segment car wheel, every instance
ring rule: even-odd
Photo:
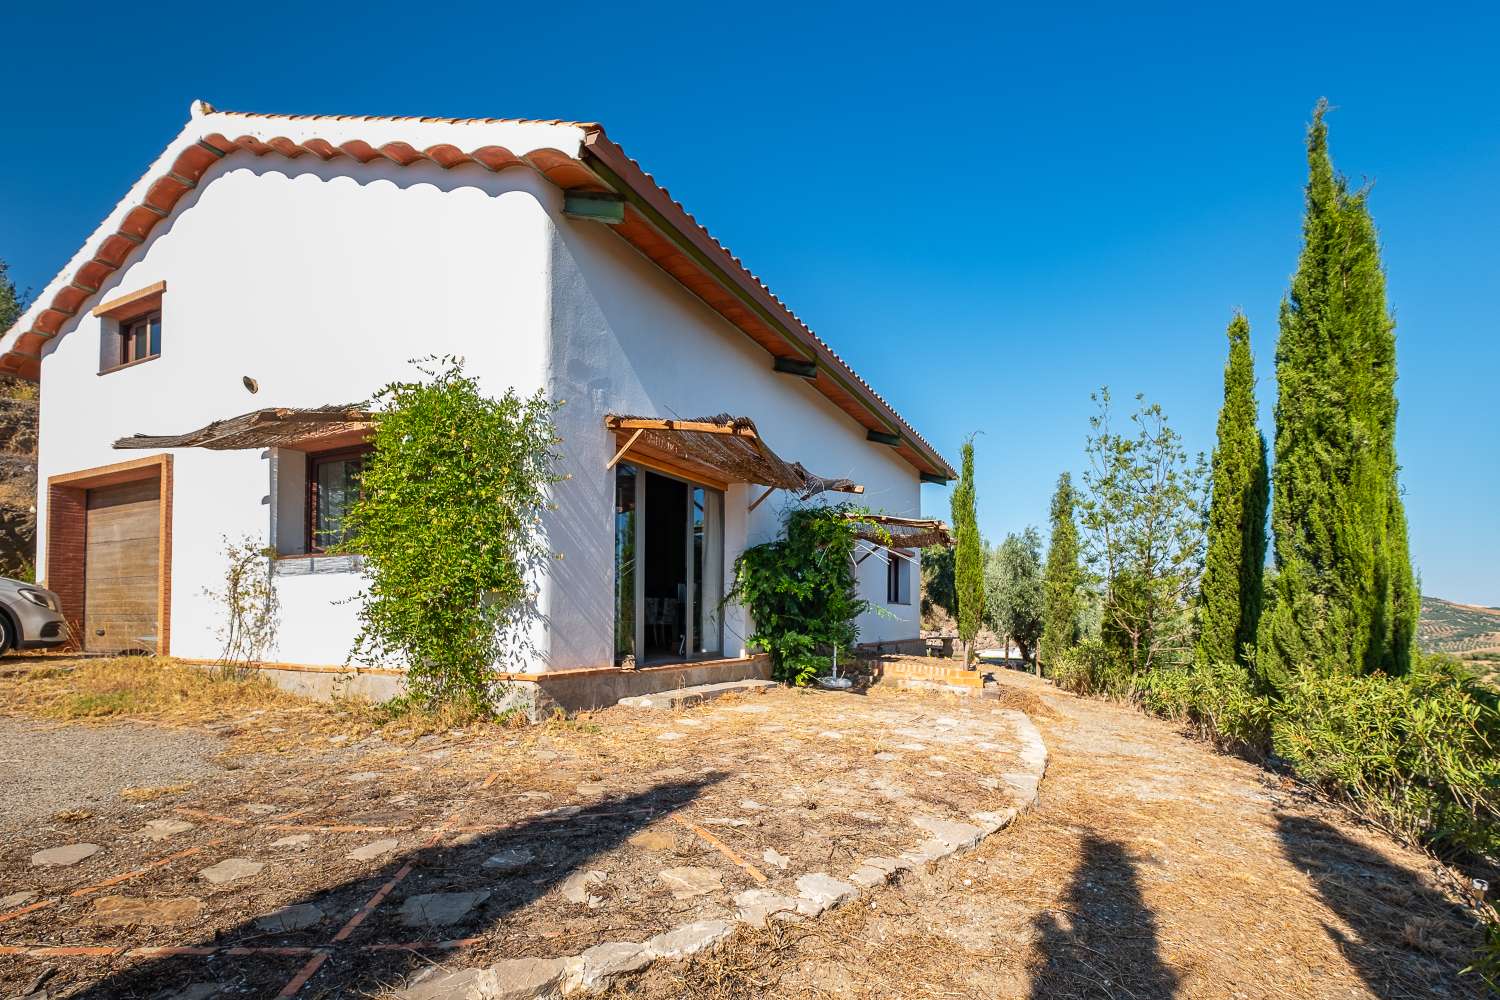
[[[0,614],[0,656],[9,652],[15,644],[14,628],[5,615]]]

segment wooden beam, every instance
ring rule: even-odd
[[[883,444],[894,447],[899,447],[902,443],[901,435],[873,430],[867,430],[867,440],[877,443]]]
[[[776,491],[776,487],[769,487],[756,499],[749,505],[747,512],[752,512]]]
[[[929,484],[944,485],[951,481],[946,475],[926,472],[920,473],[920,482]]]
[[[758,437],[752,428],[697,421],[611,417],[606,419],[607,426],[615,430],[631,430],[635,429],[684,431],[750,438]]]
[[[625,201],[623,196],[610,192],[579,191],[564,191],[564,215],[574,219],[599,222],[610,225],[618,225],[624,222]]]
[[[93,317],[114,316],[137,305],[146,306],[159,304],[147,301],[159,297],[166,291],[167,283],[163,280],[130,293],[113,298],[95,307],[92,311]]]
[[[609,461],[606,466],[606,470],[613,468],[637,440],[644,432],[644,428],[640,428],[635,430],[631,436]]]
[[[816,378],[818,371],[816,362],[799,358],[783,357],[778,356],[773,359],[773,370],[780,373],[789,374],[811,379]]]

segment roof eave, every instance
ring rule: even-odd
[[[655,217],[647,220],[657,228],[669,228],[668,237],[689,247],[712,264],[720,281],[729,281],[758,316],[775,330],[791,351],[819,364],[819,374],[835,380],[842,389],[855,397],[877,425],[866,429],[897,435],[901,441],[895,448],[924,474],[956,480],[958,474],[945,459],[844,361],[712,236],[605,133],[602,126],[586,130],[582,156],[591,169],[624,190],[617,192],[635,200]]]

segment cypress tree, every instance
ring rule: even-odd
[[[1407,549],[1405,517],[1398,486],[1394,436],[1397,406],[1394,323],[1388,312],[1376,230],[1368,208],[1368,189],[1353,190],[1334,172],[1327,146],[1326,103],[1320,100],[1307,138],[1309,174],[1301,256],[1288,299],[1282,302],[1277,358],[1277,395],[1272,523],[1277,574],[1257,649],[1257,665],[1274,685],[1299,668],[1328,673],[1403,672],[1409,665],[1419,599]]]
[[[1211,496],[1208,514],[1206,559],[1199,597],[1200,627],[1197,649],[1201,662],[1234,663],[1256,640],[1262,604],[1262,581],[1267,543],[1265,524],[1268,498],[1266,440],[1258,429],[1249,321],[1241,314],[1236,314],[1228,327],[1229,353],[1224,375],[1224,401],[1218,418],[1216,446],[1212,457]]]
[[[1039,663],[1050,667],[1079,642],[1079,586],[1081,582],[1078,533],[1074,515],[1076,501],[1069,473],[1064,472],[1059,477],[1050,512],[1051,533],[1044,575],[1043,631],[1040,643]]]
[[[972,647],[985,611],[984,575],[984,554],[979,532],[975,507],[974,462],[973,445],[971,437],[963,446],[960,481],[951,498],[951,508],[955,534],[955,576],[959,636],[963,645],[965,666],[972,661]]]
[[[15,287],[8,274],[9,265],[4,260],[0,260],[0,334],[8,331],[22,313],[21,295]]]

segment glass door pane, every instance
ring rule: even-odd
[[[693,619],[694,653],[699,654],[719,653],[723,649],[720,604],[723,588],[723,494],[701,486],[694,486],[692,491],[691,518],[691,578],[693,585]]]
[[[617,665],[626,658],[635,656],[636,634],[637,470],[631,465],[622,462],[615,469],[616,498],[615,515],[615,623],[614,660]]]

